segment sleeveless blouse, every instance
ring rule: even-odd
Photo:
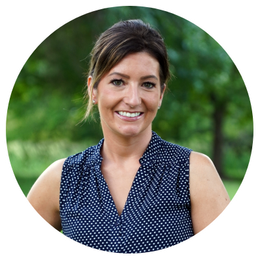
[[[163,140],[154,131],[151,140],[146,150],[140,160],[140,167],[136,174],[125,205],[121,215],[119,215],[105,180],[101,172],[102,158],[100,152],[104,138],[95,146],[90,147],[82,152],[67,158],[64,163],[62,173],[60,191],[60,214],[63,234],[76,241],[90,247],[106,251],[121,253],[140,253],[163,249],[184,241],[194,235],[193,230],[190,211],[189,172],[189,158],[191,150]]]

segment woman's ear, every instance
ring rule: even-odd
[[[89,76],[87,81],[88,89],[88,94],[90,99],[92,99],[93,104],[96,104],[97,101],[96,98],[97,93],[95,92],[97,92],[96,89],[93,89],[93,80],[92,76]]]
[[[164,94],[164,93],[166,89],[166,84],[164,84],[163,91],[162,89],[159,102],[159,106],[157,107],[161,107]]]
[[[93,89],[91,84],[92,82],[92,76],[89,76],[87,82],[88,90],[88,94],[91,99],[92,95]]]

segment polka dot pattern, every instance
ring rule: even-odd
[[[153,132],[152,138],[147,149],[140,160],[141,165],[135,177],[124,208],[121,215],[118,215],[115,205],[101,171],[102,158],[100,154],[100,150],[104,140],[100,141],[98,145],[89,148],[82,152],[67,158],[63,167],[60,192],[60,211],[63,233],[72,239],[89,247],[112,252],[125,253],[140,253],[163,249],[181,242],[193,236],[193,230],[190,212],[189,173],[189,158],[191,150],[162,140],[157,134]]]

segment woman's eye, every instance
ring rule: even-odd
[[[143,82],[143,86],[146,88],[150,89],[156,86],[154,85],[156,84],[149,82],[145,82],[144,84]]]
[[[111,83],[115,86],[122,86],[124,84],[123,80],[113,80]]]

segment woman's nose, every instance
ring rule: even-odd
[[[125,99],[125,103],[131,107],[132,108],[137,106],[141,104],[141,99],[138,86],[136,85],[132,85],[130,86],[129,86],[127,91],[126,94]]]

